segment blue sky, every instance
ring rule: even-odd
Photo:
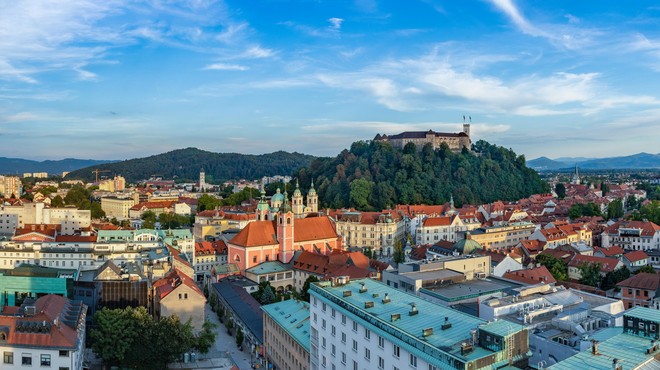
[[[356,140],[369,140],[377,133],[396,133],[407,130],[459,131],[464,115],[472,117],[472,140],[484,139],[515,150],[528,158],[573,156],[600,157],[660,151],[660,7],[655,1],[534,1],[496,0],[472,1],[407,0],[305,1],[240,1],[236,0],[144,1],[28,1],[0,0],[0,156],[40,159],[82,158],[128,159],[191,146],[216,152],[263,153],[282,150],[333,156]]]

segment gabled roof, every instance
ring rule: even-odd
[[[612,258],[601,257],[584,255],[580,254],[576,254],[569,263],[569,266],[574,267],[579,267],[584,263],[588,264],[592,264],[599,263],[601,268],[601,272],[611,272],[615,270],[620,261],[618,259]]]
[[[656,232],[660,232],[660,227],[654,223],[649,221],[620,221],[610,226],[607,230],[609,234],[617,234],[619,228],[634,229],[641,229],[641,235],[648,237],[653,236]]]
[[[338,238],[337,232],[330,218],[326,216],[320,217],[311,217],[294,220],[294,242],[303,242],[326,239],[334,239]],[[279,244],[276,234],[276,228],[275,221],[255,221],[250,223],[237,234],[230,242],[236,245],[248,247]]]
[[[180,270],[175,267],[162,278],[153,283],[153,286],[161,300],[172,292],[176,290],[179,286],[184,285],[196,292],[201,298],[205,299],[204,293],[202,292],[193,279],[185,274]]]
[[[447,216],[443,217],[427,217],[423,222],[423,227],[432,227],[443,226],[447,226],[451,225],[452,220],[450,216]]]
[[[528,284],[536,284],[540,282],[551,283],[556,283],[556,281],[552,275],[549,271],[545,266],[541,266],[530,269],[511,271],[504,274],[503,277],[509,279],[517,281]]]
[[[618,246],[612,246],[608,248],[598,247],[594,247],[594,252],[600,252],[607,257],[610,257],[622,255],[626,252],[620,247]]]
[[[617,286],[621,287],[641,289],[650,290],[657,290],[660,286],[660,275],[655,273],[639,273],[632,276],[627,279],[617,283]]]
[[[253,221],[245,226],[241,231],[232,238],[230,242],[233,244],[245,247],[261,246],[266,245],[273,245],[278,244],[276,237],[276,233],[274,221]]]
[[[630,262],[632,263],[640,261],[646,259],[648,259],[648,256],[644,251],[640,250],[636,250],[638,251],[634,251],[624,254],[623,257],[625,258]]]
[[[533,239],[535,240],[523,240],[521,241],[521,245],[530,255],[533,254],[541,252],[546,244],[548,244],[544,241],[538,240]]]

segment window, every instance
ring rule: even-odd
[[[324,319],[322,319],[322,328],[325,329],[326,327],[326,320]]]
[[[322,311],[325,312],[326,310],[326,303],[322,303]]]
[[[358,370],[358,363],[355,361],[353,361],[353,370]]]
[[[322,347],[325,348],[326,346],[326,339],[324,336],[322,339]]]
[[[344,326],[346,323],[346,316],[342,314],[341,322]]]
[[[370,330],[366,328],[365,329],[365,339],[370,340]]]
[[[331,311],[331,317],[334,318],[335,316],[335,311],[334,307]]]
[[[331,332],[332,336],[335,336],[336,334],[336,328],[333,324],[331,327]]]
[[[411,366],[416,368],[417,366],[417,357],[412,354],[410,354],[410,364]]]
[[[400,355],[400,347],[396,345],[393,345],[393,355],[398,358]]]
[[[346,364],[346,353],[344,352],[342,352],[341,357],[341,362],[342,364]]]
[[[356,333],[358,329],[358,325],[356,321],[353,321],[352,325],[354,333],[355,331]]]
[[[357,352],[358,348],[358,344],[356,340],[353,340],[352,343],[353,345],[352,346],[354,351]]]
[[[343,331],[341,337],[341,342],[344,343],[346,342],[346,335]]]
[[[380,336],[378,338],[378,345],[380,348],[384,348],[384,338]]]
[[[384,360],[383,358],[379,356],[378,359],[378,368],[380,369],[384,369]]]
[[[435,366],[430,364],[428,366],[428,370],[437,370],[439,369]]]
[[[365,349],[365,358],[368,360],[370,360],[370,349],[366,348]]]
[[[23,353],[22,356],[22,365],[32,365],[32,359],[31,354],[27,353]]]
[[[70,370],[69,367],[59,367],[59,369],[57,370]]]
[[[4,352],[3,359],[3,363],[8,364],[13,364],[13,352]]]
[[[51,356],[48,354],[42,354],[40,357],[40,362],[41,366],[45,366],[50,367],[51,365]]]
[[[331,346],[331,353],[334,357],[336,353],[336,347],[333,343]]]
[[[326,365],[326,357],[324,356],[322,356],[322,366],[325,367]]]

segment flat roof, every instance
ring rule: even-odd
[[[419,271],[401,272],[397,275],[408,277],[412,279],[419,280],[427,281],[434,280],[440,280],[447,279],[453,277],[463,276],[463,274],[449,269],[436,269],[438,270],[423,271]]]
[[[509,286],[495,282],[486,280],[472,280],[440,287],[435,287],[427,289],[425,288],[419,289],[424,291],[424,293],[446,301],[455,301],[497,292],[503,291],[509,288]]]
[[[250,268],[245,271],[258,275],[276,273],[288,271],[292,271],[291,267],[279,261],[267,261],[269,262],[264,262]]]
[[[649,321],[660,322],[660,310],[652,309],[638,306],[625,312],[624,315],[626,316],[638,318]]]
[[[303,301],[291,299],[263,306],[260,308],[268,315],[297,342],[307,351],[310,352],[310,312],[309,303]]]

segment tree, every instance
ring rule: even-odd
[[[232,329],[234,326],[233,321],[231,318],[227,318],[225,322],[225,326],[227,330],[227,332],[231,337],[232,333]]]
[[[129,308],[125,310],[119,309],[110,310],[105,308],[96,312],[94,316],[94,325],[90,333],[92,341],[92,349],[103,361],[107,365],[118,365],[123,363],[126,355],[131,349],[135,340],[138,336],[134,323],[131,317]]]
[[[319,279],[315,276],[314,275],[310,275],[305,281],[301,290],[300,295],[300,299],[308,302],[310,301],[310,297],[309,293],[310,285],[315,282],[319,282]]]
[[[609,185],[607,183],[603,182],[601,182],[601,184],[600,188],[602,192],[602,196],[605,196],[609,191]]]
[[[598,206],[592,202],[587,203],[577,203],[572,205],[569,209],[569,218],[574,219],[584,216],[601,216],[601,212]]]
[[[98,202],[91,202],[90,204],[91,218],[94,219],[101,219],[105,217],[105,211],[101,208],[101,204]]]
[[[630,211],[633,210],[638,209],[640,206],[640,201],[633,195],[629,195],[626,199],[626,210]]]
[[[566,263],[560,259],[550,255],[546,254],[540,254],[536,256],[535,261],[540,264],[546,267],[557,281],[564,281],[568,280],[568,271]]]
[[[654,268],[649,264],[648,264],[641,267],[635,271],[635,274],[642,273],[654,273],[656,272]]]
[[[652,222],[656,224],[660,224],[660,201],[654,200],[649,203],[643,206],[637,211],[636,210],[632,215],[633,220],[647,220]]]
[[[556,193],[558,198],[560,199],[564,199],[566,195],[566,189],[564,184],[562,183],[557,183],[555,186],[555,193]]]
[[[267,286],[266,286],[260,298],[260,302],[262,305],[266,305],[274,302],[276,299],[275,295],[271,286],[269,285]]]
[[[374,186],[374,183],[363,178],[360,178],[355,180],[350,183],[350,192],[349,197],[350,201],[350,205],[360,210],[367,210],[371,208],[368,202],[368,200]]]
[[[153,211],[149,210],[142,214],[142,220],[144,221],[142,227],[148,229],[155,229],[156,215]]]
[[[616,199],[609,203],[607,213],[607,218],[608,220],[612,219],[616,219],[622,217],[624,213],[622,200],[618,199]]]
[[[236,345],[240,348],[238,349],[242,350],[242,345],[244,340],[244,336],[241,328],[240,327],[237,329],[236,338]]]
[[[600,271],[601,269],[601,263],[582,263],[578,268],[580,272],[580,276],[579,283],[595,287],[599,287],[601,279]]]
[[[202,330],[196,337],[193,346],[194,349],[201,353],[206,354],[214,344],[216,339],[216,334],[213,330],[218,326],[210,321],[205,321],[203,325]]]
[[[51,200],[51,204],[50,206],[54,208],[61,208],[65,206],[63,198],[59,195],[57,195]]]
[[[616,284],[630,277],[631,273],[625,264],[622,268],[609,272],[604,276],[601,282],[601,289],[605,290],[609,290],[616,287]]]
[[[404,262],[405,260],[405,253],[403,244],[403,240],[397,239],[394,243],[394,247],[393,258],[394,262],[398,264]]]

